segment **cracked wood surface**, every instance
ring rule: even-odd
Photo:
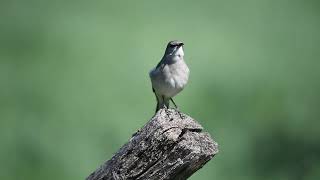
[[[142,180],[181,179],[186,179],[199,169],[215,155],[218,153],[218,146],[216,142],[212,140],[209,134],[203,131],[202,126],[190,117],[173,109],[161,109],[156,114],[146,125],[132,135],[132,137],[115,155],[87,177],[87,180],[118,180],[131,179]]]

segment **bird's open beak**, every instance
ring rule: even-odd
[[[178,46],[180,47],[184,45],[184,43],[180,43]]]

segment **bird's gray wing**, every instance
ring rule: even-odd
[[[163,68],[165,65],[165,58],[162,58],[160,62],[157,64],[156,69],[161,68],[159,69],[163,69]]]

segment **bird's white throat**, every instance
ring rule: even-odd
[[[184,55],[183,47],[182,46],[177,48],[179,49],[174,52],[174,56],[178,56],[183,57]]]

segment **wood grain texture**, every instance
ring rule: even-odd
[[[209,134],[203,131],[202,126],[190,117],[173,109],[160,109],[152,119],[143,127],[135,133],[129,141],[108,161],[107,161],[87,177],[87,180],[117,180],[130,179],[143,180],[182,179],[186,179],[199,169],[215,155],[218,153],[218,146],[216,142],[212,140]]]

